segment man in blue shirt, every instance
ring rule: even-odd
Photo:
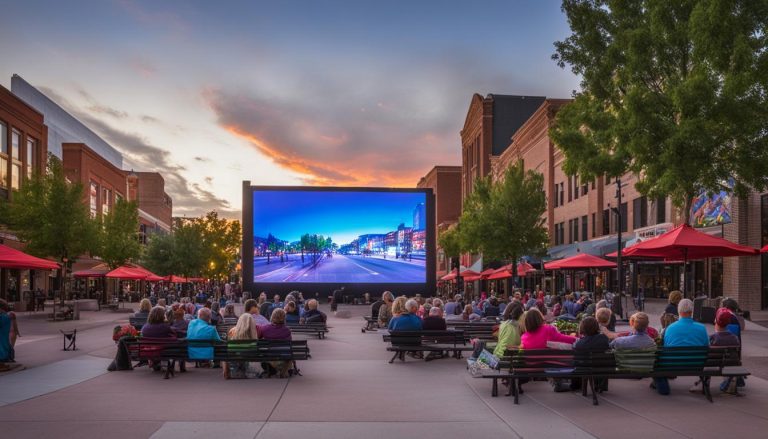
[[[391,319],[388,326],[388,331],[418,331],[422,330],[422,321],[416,314],[419,307],[418,303],[414,299],[410,299],[406,303],[405,307],[407,312]]]
[[[210,324],[211,316],[211,310],[208,308],[201,308],[198,312],[198,318],[190,322],[187,331],[187,341],[198,340],[222,341],[215,327]],[[213,347],[203,346],[188,346],[188,355],[190,360],[212,360],[214,355]]]
[[[709,347],[709,338],[705,326],[697,322],[694,322],[692,318],[693,310],[693,302],[689,299],[682,299],[678,304],[679,320],[667,327],[664,333],[663,346],[675,347],[698,346]],[[666,395],[670,394],[670,387],[666,378],[658,378],[653,381],[659,394]]]

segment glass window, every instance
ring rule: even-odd
[[[622,233],[627,232],[628,228],[628,204],[625,202],[620,205],[621,224],[620,224]]]
[[[593,212],[591,216],[592,224],[592,236],[594,239],[597,235],[596,234],[596,214],[594,213]]]
[[[5,155],[0,155],[0,187],[4,188],[8,188],[8,161]]]
[[[20,185],[21,165],[15,161],[13,162],[11,172],[12,172],[11,177],[11,185],[12,189],[18,189]]]
[[[666,197],[662,197],[657,199],[656,206],[656,223],[658,224],[666,222]]]
[[[95,218],[98,212],[98,193],[99,193],[97,184],[93,182],[90,183],[89,200],[89,204],[91,217]]]
[[[109,213],[110,209],[111,196],[111,192],[109,189],[103,188],[102,195],[102,214],[105,215]]]
[[[27,140],[26,159],[27,177],[31,177],[35,163],[36,145],[36,140],[32,138],[28,138]]]
[[[610,209],[605,209],[603,212],[602,234],[603,235],[607,235],[611,233],[611,218]]]
[[[13,129],[11,138],[12,148],[12,158],[15,159],[19,159],[20,149],[20,140],[21,136],[19,132],[18,132],[14,130]]]
[[[582,241],[587,241],[588,239],[588,216],[584,215],[581,219],[582,239]]]
[[[7,133],[7,128],[5,124],[1,123],[0,124],[0,153],[4,154],[8,154]]]

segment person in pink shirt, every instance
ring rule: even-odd
[[[522,334],[520,347],[526,349],[546,349],[548,341],[560,342],[571,344],[575,343],[576,337],[562,334],[552,325],[545,324],[544,318],[540,311],[535,307],[525,312],[524,319],[524,328],[525,332]]]

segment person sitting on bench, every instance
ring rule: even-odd
[[[405,311],[401,314],[391,319],[388,326],[388,331],[419,331],[423,329],[422,321],[416,314],[420,305],[413,299],[408,299],[405,305]]]
[[[692,317],[694,308],[693,303],[690,299],[681,299],[678,305],[679,320],[669,326],[666,330],[664,335],[663,346],[668,347],[709,346],[709,338],[705,327],[700,323],[693,321]],[[667,378],[655,378],[652,386],[662,395],[670,395],[670,390],[669,383]]]
[[[434,306],[429,310],[429,316],[423,319],[423,325],[422,323],[423,330],[447,330],[446,320],[442,316],[443,312],[441,308]]]
[[[210,324],[211,316],[211,310],[207,308],[201,308],[198,312],[198,318],[189,323],[187,331],[187,341],[201,340],[222,341],[216,329],[216,327]],[[213,346],[188,346],[188,356],[190,360],[203,360],[208,361],[213,359],[214,351]]]
[[[392,305],[395,299],[393,294],[389,291],[385,291],[382,295],[382,302],[377,311],[375,316],[372,312],[372,317],[376,317],[378,322],[379,327],[383,328],[387,327],[392,317]]]
[[[611,348],[628,350],[633,349],[649,349],[657,347],[654,339],[647,334],[647,330],[649,323],[648,315],[642,312],[637,312],[631,316],[629,321],[632,331],[630,335],[615,338],[610,345]]]

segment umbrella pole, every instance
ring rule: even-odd
[[[684,261],[683,270],[683,283],[682,290],[685,298],[686,296],[687,298],[687,255],[688,251],[686,247],[683,250]]]

